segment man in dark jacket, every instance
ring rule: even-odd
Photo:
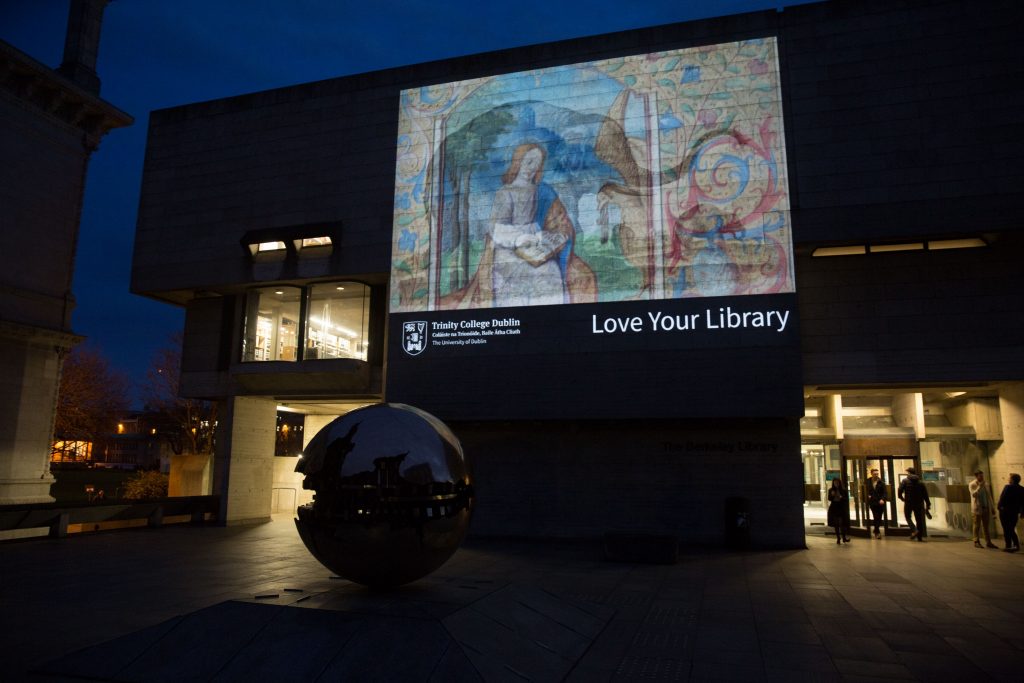
[[[920,479],[914,467],[908,467],[906,471],[907,476],[900,484],[897,497],[905,503],[904,512],[907,523],[911,531],[910,539],[923,542],[927,534],[925,518],[926,514],[930,513],[930,500],[926,486]]]
[[[866,496],[872,515],[874,522],[874,538],[880,539],[880,526],[885,512],[886,496],[886,486],[879,476],[879,470],[872,469],[870,478],[866,484]]]
[[[1016,531],[1017,520],[1024,514],[1024,487],[1020,486],[1021,475],[1012,472],[1008,479],[1008,483],[1004,488],[998,501],[997,506],[1006,544],[1004,551],[1013,552],[1020,550],[1020,541]]]

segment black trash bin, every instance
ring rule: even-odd
[[[743,497],[730,497],[725,500],[725,517],[726,545],[732,548],[747,548],[750,544],[751,521],[750,500]]]

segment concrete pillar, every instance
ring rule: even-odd
[[[214,489],[221,497],[221,522],[229,525],[263,523],[271,520],[271,513],[276,425],[276,402],[272,399],[239,396],[225,400],[219,413],[217,453],[214,465]]]
[[[822,421],[823,426],[832,428],[835,432],[835,438],[840,441],[844,439],[844,428],[842,414],[842,396],[839,394],[831,394],[826,397],[823,408]]]
[[[923,401],[922,393],[895,394],[892,399],[892,413],[895,425],[900,427],[913,429],[915,438],[919,440],[925,438],[925,427]]]
[[[64,354],[80,339],[74,335],[10,323],[0,323],[0,504],[22,504],[54,501],[48,492],[54,479],[49,470],[49,462],[56,400]]]
[[[1024,476],[1024,382],[1015,382],[1002,386],[999,391],[999,411],[1001,424],[1002,440],[990,442],[990,479],[995,496],[998,497],[1010,473],[1017,473]],[[1024,533],[1024,527],[1018,519],[1018,535]]]

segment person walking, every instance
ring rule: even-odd
[[[870,478],[866,485],[866,496],[868,504],[872,514],[874,525],[874,538],[880,539],[880,525],[884,517],[886,501],[886,488],[885,483],[879,478],[879,470],[872,468]]]
[[[910,539],[922,542],[927,535],[927,531],[925,519],[926,514],[930,514],[930,500],[926,485],[920,480],[914,467],[907,467],[906,472],[907,476],[900,484],[898,491],[898,498],[904,502],[904,514],[911,532]]]
[[[831,487],[828,492],[829,505],[828,510],[828,523],[835,528],[837,545],[843,543],[849,543],[850,540],[848,536],[850,524],[849,497],[846,487],[840,477],[832,480]]]
[[[984,474],[980,469],[974,472],[975,478],[969,485],[973,519],[973,527],[974,547],[982,548],[980,539],[982,531],[988,548],[998,547],[992,543],[990,533],[990,521],[994,513],[992,502],[992,496],[984,479]]]
[[[1016,552],[1020,550],[1020,540],[1016,531],[1017,520],[1024,515],[1024,487],[1020,486],[1021,474],[1011,473],[1008,478],[1008,483],[1003,489],[997,504],[1001,525],[1003,529],[1005,544],[1004,552]]]

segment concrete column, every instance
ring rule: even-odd
[[[0,504],[22,504],[54,501],[48,492],[54,479],[49,470],[49,460],[52,441],[54,414],[64,353],[79,339],[73,335],[9,323],[0,323]]]
[[[1024,382],[1014,382],[1001,387],[999,393],[999,411],[1001,423],[1002,440],[990,442],[990,479],[995,496],[998,497],[1010,473],[1017,473],[1024,476]],[[1024,534],[1024,525],[1018,520],[1018,535]]]
[[[913,428],[915,438],[919,440],[924,438],[925,432],[923,397],[921,393],[894,394],[892,401],[892,411],[894,422],[898,427],[908,427]]]
[[[219,415],[219,429],[214,478],[215,491],[221,496],[221,521],[227,525],[270,522],[271,512],[276,424],[276,402],[267,398],[237,396],[225,401]]]
[[[835,438],[840,441],[844,438],[844,430],[842,414],[842,396],[839,394],[831,394],[826,397],[823,408],[822,419],[822,423],[824,427],[832,428],[835,432]]]

